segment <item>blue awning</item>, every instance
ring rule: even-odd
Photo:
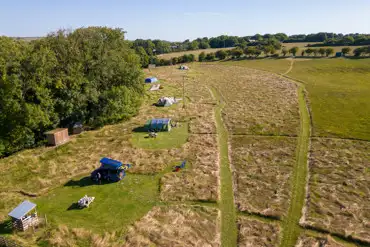
[[[32,203],[31,202],[26,200],[27,201],[24,201],[20,204],[8,214],[11,217],[16,219],[20,219],[36,207],[36,204]]]
[[[106,165],[117,169],[122,166],[122,162],[115,160],[105,157],[101,159],[100,162],[101,163],[104,165],[102,166]]]

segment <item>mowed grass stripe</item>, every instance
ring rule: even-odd
[[[221,97],[215,89],[211,89],[212,93],[217,100],[218,104],[215,110],[215,114],[218,137],[219,148],[220,156],[220,167],[221,197],[220,201],[221,221],[221,246],[227,247],[236,246],[237,244],[237,234],[238,236],[236,221],[236,212],[234,202],[234,198],[232,184],[232,173],[229,165],[228,152],[228,133],[223,123],[221,112],[222,113],[223,104],[221,101]]]
[[[290,247],[295,246],[300,234],[302,229],[300,228],[299,223],[303,206],[304,205],[305,195],[306,180],[308,172],[307,159],[308,150],[310,138],[310,120],[304,94],[304,87],[301,85],[298,90],[299,104],[301,124],[300,129],[300,134],[298,139],[297,154],[297,162],[293,170],[292,191],[291,201],[287,217],[283,221],[282,227],[283,227],[281,247]]]

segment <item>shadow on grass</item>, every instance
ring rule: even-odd
[[[12,232],[12,225],[10,220],[6,220],[6,221],[0,223],[0,235],[11,234]]]
[[[66,186],[77,186],[82,187],[89,186],[97,184],[96,183],[92,181],[90,177],[88,176],[89,177],[84,177],[79,180],[71,180],[67,182],[67,183],[63,185]]]
[[[141,127],[137,127],[132,130],[133,132],[140,133],[147,133],[148,132],[147,128],[143,127],[145,126],[139,126]]]
[[[67,211],[74,210],[80,210],[83,208],[79,207],[78,203],[73,203],[68,207]]]
[[[95,185],[103,185],[107,184],[116,183],[113,181],[109,181],[103,180],[99,183],[95,182],[92,180],[91,180],[90,176],[86,176],[88,177],[84,177],[79,180],[70,180],[63,186],[79,187],[83,187]]]

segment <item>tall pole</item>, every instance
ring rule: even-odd
[[[185,110],[185,76],[183,76],[183,107]]]

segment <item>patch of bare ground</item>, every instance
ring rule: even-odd
[[[271,73],[242,67],[233,66],[211,65],[201,65],[197,70],[202,71],[196,79],[207,85],[215,86],[222,95],[226,102],[226,106],[223,110],[223,117],[229,131],[234,134],[278,135],[283,135],[296,136],[299,130],[299,110],[298,103],[297,86],[288,80],[275,75]]]
[[[215,135],[190,135],[188,143],[184,146],[188,155],[188,160],[191,166],[180,172],[167,174],[162,177],[160,182],[161,186],[160,196],[162,200],[169,201],[178,200],[182,201],[189,200],[216,201],[219,196],[219,170],[218,149],[217,140]]]
[[[235,201],[239,210],[280,219],[282,216],[286,215],[289,206],[290,190],[290,179],[293,167],[296,161],[296,138],[278,137],[257,137],[233,136],[230,141],[231,146],[230,157],[233,169]]]
[[[255,219],[251,219],[244,217],[239,217],[238,222],[239,233],[238,234],[238,246],[242,247],[275,247],[279,246],[280,240],[280,226],[276,223],[269,223],[260,221]]]
[[[296,245],[294,246],[299,247],[345,247],[347,246],[340,243],[339,243],[329,236],[317,237],[305,235],[301,235]]]
[[[219,219],[219,209],[200,206],[193,206],[175,205],[177,206],[159,207],[155,207],[145,216],[132,227],[127,234],[125,246],[161,246],[165,247],[188,246],[203,246],[207,247],[216,246],[220,246]]]
[[[309,167],[310,171],[309,190],[304,216],[301,220],[301,225],[326,231],[348,238],[370,243],[370,142],[349,140],[333,139],[326,139],[314,138],[312,141],[312,147]]]

